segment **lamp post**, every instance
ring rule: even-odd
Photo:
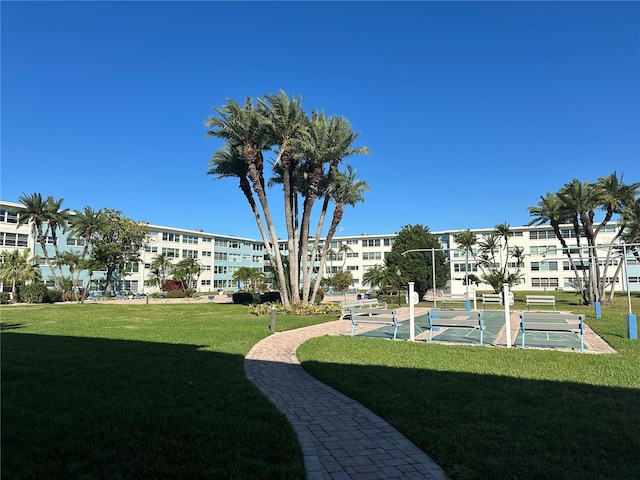
[[[437,308],[436,293],[436,279],[435,256],[435,251],[445,251],[449,249],[439,248],[441,249],[433,248],[426,248],[424,249],[411,249],[401,253],[402,256],[406,256],[406,254],[413,252],[431,252],[432,256],[432,273],[433,295],[433,308],[435,309]],[[468,293],[467,296],[468,299]]]
[[[398,268],[396,272],[396,274],[398,278],[398,307],[400,307],[401,303],[400,294],[400,290],[402,285],[401,272],[399,268]]]
[[[627,259],[625,242],[623,240],[622,244],[623,250],[623,262],[625,273],[625,280],[627,293],[628,305],[627,323],[628,329],[628,338],[633,339],[638,339],[637,330],[637,325],[636,316],[632,312],[629,279]]]

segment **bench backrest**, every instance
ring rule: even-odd
[[[531,302],[538,303],[555,303],[555,297],[553,296],[535,295],[527,295],[526,298],[526,302],[531,303]]]

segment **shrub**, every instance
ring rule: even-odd
[[[20,289],[20,293],[19,293],[21,301],[28,303],[42,303],[51,302],[47,287],[44,283],[36,282],[30,284],[21,286]],[[61,298],[61,292],[59,292]]]
[[[172,290],[167,292],[166,298],[170,299],[171,298],[186,298],[186,293],[182,290]]]
[[[51,303],[60,302],[62,301],[62,293],[60,290],[54,289],[48,289],[47,294],[45,302]]]
[[[269,291],[271,292],[266,292],[260,295],[260,303],[282,303],[281,300],[281,296],[279,291]]]
[[[339,316],[341,312],[341,306],[339,302],[330,302],[322,304],[310,304],[305,306],[297,305],[290,307],[286,307],[279,303],[271,304],[267,303],[251,305],[249,308],[249,313],[259,316],[264,315],[269,315],[273,306],[275,306],[277,314],[308,316],[315,315],[330,315],[334,314]]]
[[[7,292],[0,292],[0,304],[8,304],[10,299],[10,294]]]
[[[250,305],[254,303],[254,299],[253,295],[249,292],[237,292],[232,295],[233,303],[235,304]]]

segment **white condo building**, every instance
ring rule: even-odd
[[[140,254],[140,262],[128,265],[126,273],[115,279],[117,290],[150,293],[158,289],[144,286],[150,275],[150,264],[155,256],[162,253],[174,259],[195,258],[201,264],[202,271],[194,288],[203,293],[218,290],[238,290],[232,279],[237,268],[250,267],[263,271],[268,262],[265,256],[264,246],[260,240],[159,225],[149,225],[149,241]],[[537,226],[510,226],[514,236],[508,240],[510,246],[523,248],[526,253],[519,283],[513,290],[573,290],[575,276],[550,225]],[[369,287],[363,283],[363,275],[374,266],[383,264],[386,254],[391,251],[396,234],[363,234],[355,236],[333,237],[330,246],[337,254],[326,261],[324,277],[343,270],[351,271],[353,278],[352,290],[364,291]],[[0,251],[28,248],[37,255],[42,255],[41,248],[33,236],[29,225],[18,226],[20,204],[0,200]],[[448,259],[449,271],[449,284],[447,288],[451,293],[464,293],[465,267],[467,263],[465,252],[457,248],[454,237],[460,230],[434,231]],[[608,279],[619,290],[640,291],[640,263],[631,255],[627,255],[626,268],[616,269],[621,257],[609,258],[608,275],[618,275]],[[66,232],[60,232],[58,242],[59,250],[81,251],[83,245]],[[616,224],[612,223],[601,230],[598,237],[599,245],[608,245],[616,235]],[[574,230],[570,224],[560,228],[569,248],[577,248]],[[90,289],[103,290],[104,273],[94,272]],[[479,241],[492,233],[493,228],[473,229]],[[469,274],[483,276],[472,259],[468,258]],[[40,260],[44,281],[49,280],[48,267]],[[339,253],[339,247],[345,243],[351,251]],[[11,285],[0,284],[1,291],[10,292]],[[480,284],[479,290],[489,290],[488,285]],[[597,254],[604,262],[605,250]]]

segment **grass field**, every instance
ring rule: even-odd
[[[587,323],[617,350],[618,354],[600,355],[555,351],[417,344],[368,338],[313,338],[298,349],[298,356],[305,369],[321,380],[362,403],[389,421],[436,460],[455,479],[517,478],[522,479],[639,479],[640,473],[640,342],[626,339],[626,299],[618,298],[613,307],[602,307],[602,319],[595,319],[593,309],[579,306],[573,294],[556,294],[560,309],[586,314]],[[634,311],[640,310],[640,301],[636,296]],[[520,301],[512,309],[527,309]]]
[[[285,419],[244,376],[243,357],[254,344],[268,334],[269,318],[249,316],[244,306],[211,304],[118,305],[108,303],[80,305],[13,306],[0,308],[2,332],[2,478],[7,479],[284,479],[304,478],[302,456],[293,431]],[[326,382],[353,397],[393,423],[457,479],[478,478],[640,478],[640,343],[626,339],[626,299],[617,299],[616,307],[603,307],[603,319],[595,319],[592,310],[580,307],[572,294],[556,294],[564,309],[587,313],[587,323],[620,352],[612,356],[547,351],[416,344],[367,338],[323,337],[306,342],[298,351],[304,367]],[[336,318],[278,316],[278,331]],[[634,298],[634,312],[640,310],[640,299]]]
[[[248,316],[244,306],[208,304],[190,305],[160,305],[71,304],[61,305],[1,307],[0,312],[2,327],[2,478],[7,480],[36,479],[304,479],[302,456],[294,432],[286,420],[244,376],[243,357],[252,345],[268,334],[269,318]],[[320,322],[323,318],[278,317],[278,329],[283,330]]]

